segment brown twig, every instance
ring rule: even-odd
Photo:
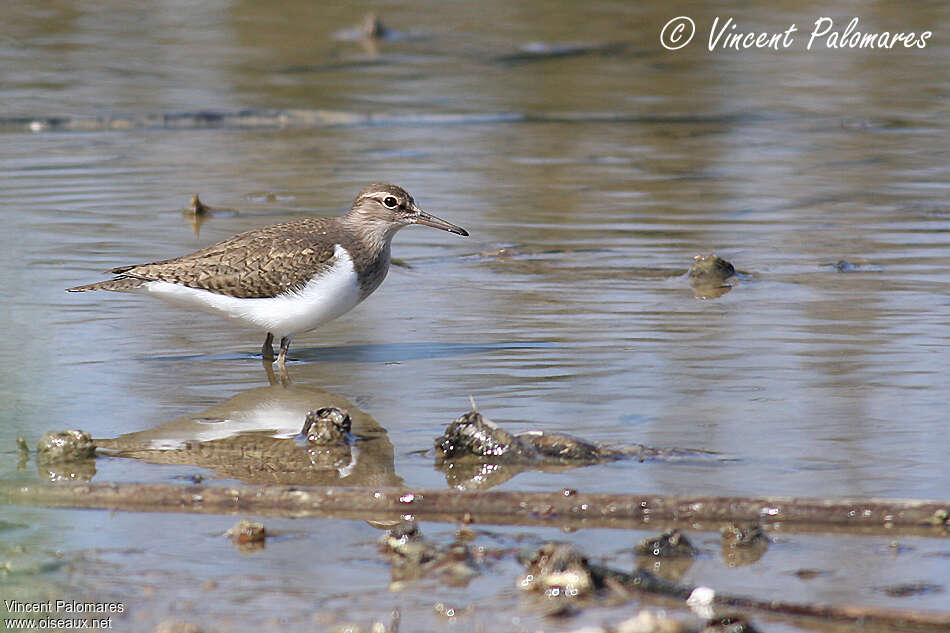
[[[716,529],[725,522],[757,521],[789,531],[850,531],[893,534],[911,531],[924,536],[948,536],[947,519],[950,501],[860,498],[826,499],[786,497],[679,497],[644,494],[579,493],[571,490],[549,493],[506,491],[467,493],[450,490],[415,491],[391,488],[370,488],[267,486],[229,487],[220,486],[117,483],[66,483],[54,484],[1,482],[0,503],[153,512],[184,512],[210,514],[249,514],[286,517],[327,516],[399,518],[407,513],[428,521],[467,522],[578,527],[658,526],[670,523],[693,529]]]

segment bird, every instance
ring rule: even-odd
[[[423,211],[404,188],[391,184],[373,183],[361,189],[347,213],[334,217],[310,217],[250,230],[178,258],[110,269],[113,279],[67,288],[68,293],[103,290],[149,295],[181,307],[202,310],[267,333],[260,352],[265,360],[274,361],[273,340],[281,341],[276,364],[284,368],[291,341],[297,334],[313,330],[348,312],[378,288],[386,276],[390,265],[391,240],[401,228],[416,223],[468,237],[467,230]]]

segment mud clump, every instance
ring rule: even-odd
[[[714,254],[698,255],[694,257],[694,262],[688,271],[687,276],[695,297],[701,299],[712,299],[717,298],[730,291],[733,286],[726,281],[736,276],[736,271],[732,263]]]
[[[305,439],[310,446],[331,446],[348,445],[352,424],[350,416],[347,412],[336,407],[325,407],[315,411],[308,412],[300,436]]]
[[[96,446],[89,434],[80,430],[65,430],[49,432],[42,437],[37,446],[37,462],[44,465],[49,464],[87,460],[95,457]]]
[[[248,520],[242,520],[228,530],[225,534],[231,541],[237,545],[258,545],[262,547],[268,535],[265,526],[261,523]]]
[[[698,255],[694,257],[694,262],[688,272],[688,277],[692,285],[709,285],[722,284],[730,277],[735,275],[736,271],[732,263],[714,254],[707,255]]]

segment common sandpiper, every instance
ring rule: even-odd
[[[267,333],[261,352],[265,359],[273,360],[273,338],[281,340],[276,364],[283,368],[290,344],[295,334],[310,331],[348,312],[380,286],[389,269],[391,241],[400,228],[418,223],[467,237],[467,230],[424,212],[405,189],[391,184],[370,184],[358,194],[350,210],[342,216],[307,218],[252,230],[179,258],[138,265],[118,267],[108,271],[117,276],[111,280],[69,288],[70,292],[105,290],[152,295],[175,305],[206,311]]]

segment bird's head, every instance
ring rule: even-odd
[[[434,216],[424,211],[416,205],[412,196],[401,187],[389,184],[371,184],[364,188],[357,196],[347,217],[355,221],[362,229],[381,234],[386,239],[390,239],[400,228],[413,224],[429,226],[464,236],[470,235],[465,229]]]

